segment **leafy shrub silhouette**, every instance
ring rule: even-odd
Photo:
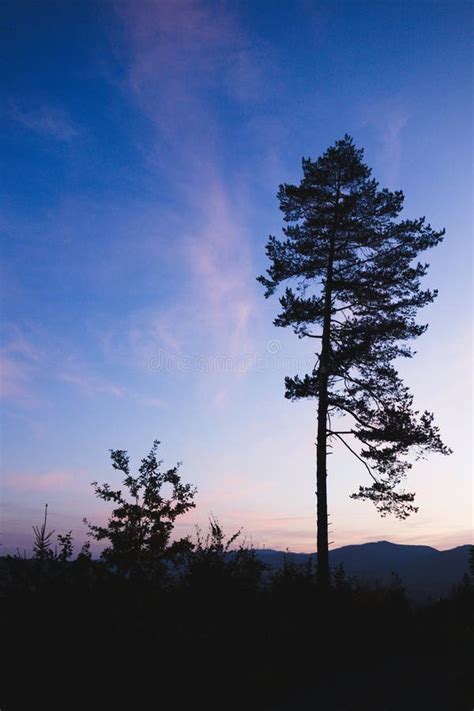
[[[193,548],[188,536],[171,542],[171,536],[176,518],[182,515],[195,506],[193,499],[197,489],[190,484],[182,484],[179,472],[180,463],[167,470],[161,470],[162,460],[158,460],[156,454],[160,442],[156,440],[147,456],[143,458],[136,477],[131,474],[128,453],[124,450],[111,450],[112,467],[124,474],[123,485],[128,491],[129,499],[120,490],[113,490],[108,483],[100,485],[93,481],[96,496],[107,502],[112,502],[116,505],[106,526],[94,525],[83,519],[89,528],[90,535],[98,541],[108,540],[111,544],[102,551],[101,559],[120,576],[130,579],[157,580],[165,575],[170,563],[176,563]],[[170,489],[167,497],[164,489]]]

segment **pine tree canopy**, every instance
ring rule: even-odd
[[[410,358],[414,354],[408,343],[428,328],[416,322],[417,310],[433,301],[438,292],[422,288],[421,280],[430,265],[418,260],[419,254],[441,242],[445,230],[435,231],[424,219],[399,219],[404,200],[402,191],[380,190],[363,158],[363,150],[355,147],[351,137],[346,135],[316,160],[302,159],[303,177],[298,186],[285,184],[280,186],[278,197],[286,225],[281,240],[270,236],[265,250],[271,263],[266,275],[259,277],[269,298],[283,281],[290,284],[280,298],[281,312],[273,322],[279,327],[291,326],[298,336],[315,339],[321,345],[313,372],[286,378],[286,397],[293,400],[305,397],[319,398],[322,387],[327,388],[327,436],[342,441],[365,466],[373,481],[370,486],[361,486],[352,498],[372,500],[383,516],[390,512],[403,519],[418,508],[413,505],[414,495],[398,488],[411,465],[407,455],[413,453],[417,458],[429,451],[449,454],[430,413],[414,411],[412,395],[401,379],[394,364],[398,358]],[[348,429],[338,430],[332,424],[334,414],[352,418]]]

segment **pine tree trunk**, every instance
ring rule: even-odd
[[[339,199],[339,190],[338,190],[333,232],[329,250],[325,289],[324,314],[321,351],[319,367],[319,391],[317,425],[316,461],[317,531],[317,573],[318,581],[322,588],[328,589],[330,585],[329,550],[327,495],[327,426],[328,404],[328,391],[330,348],[333,267],[335,250],[335,241],[337,218],[337,207]]]
[[[328,370],[329,348],[330,312],[330,296],[327,308],[329,315],[325,320],[323,331],[323,340],[320,361],[319,399],[318,404],[316,458],[317,510],[317,574],[320,585],[325,589],[330,586],[328,527],[327,492],[327,423],[328,401]]]
[[[325,588],[329,587],[330,577],[329,565],[328,534],[327,489],[327,469],[326,465],[327,453],[326,433],[327,409],[327,375],[324,388],[320,387],[318,409],[318,425],[316,452],[316,480],[317,488],[316,492],[317,500],[317,575],[320,585]]]

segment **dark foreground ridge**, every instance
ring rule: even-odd
[[[446,596],[419,604],[407,597],[400,579],[393,575],[387,584],[371,584],[350,578],[341,566],[333,567],[331,588],[320,588],[309,556],[285,555],[277,551],[229,550],[215,532],[184,556],[173,572],[162,568],[147,576],[119,574],[115,568],[82,553],[76,560],[3,558],[1,635],[5,656],[0,703],[2,711],[30,709],[33,693],[40,709],[169,709],[187,711],[195,708],[267,711],[310,709],[324,711],[471,711],[473,698],[471,682],[474,590],[472,573],[459,580]],[[444,580],[459,556],[467,567],[467,545],[444,553],[428,547],[398,545],[382,542],[335,549],[332,562],[370,573],[376,579],[398,562],[398,570],[431,570],[431,580]]]

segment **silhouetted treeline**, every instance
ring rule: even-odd
[[[298,568],[289,555],[282,570],[269,573],[251,548],[239,545],[237,535],[226,538],[218,521],[212,519],[207,534],[198,533],[197,540],[184,554],[147,577],[125,575],[105,560],[93,560],[86,547],[73,561],[60,550],[28,560],[18,557],[2,558],[2,640],[7,656],[0,709],[29,709],[32,690],[40,708],[133,709],[189,709],[204,703],[204,708],[279,709],[470,709],[470,652],[472,640],[473,581],[467,578],[445,600],[417,607],[406,596],[399,579],[387,588],[366,586],[346,577],[342,568],[333,571],[330,592],[320,589],[312,567]]]

